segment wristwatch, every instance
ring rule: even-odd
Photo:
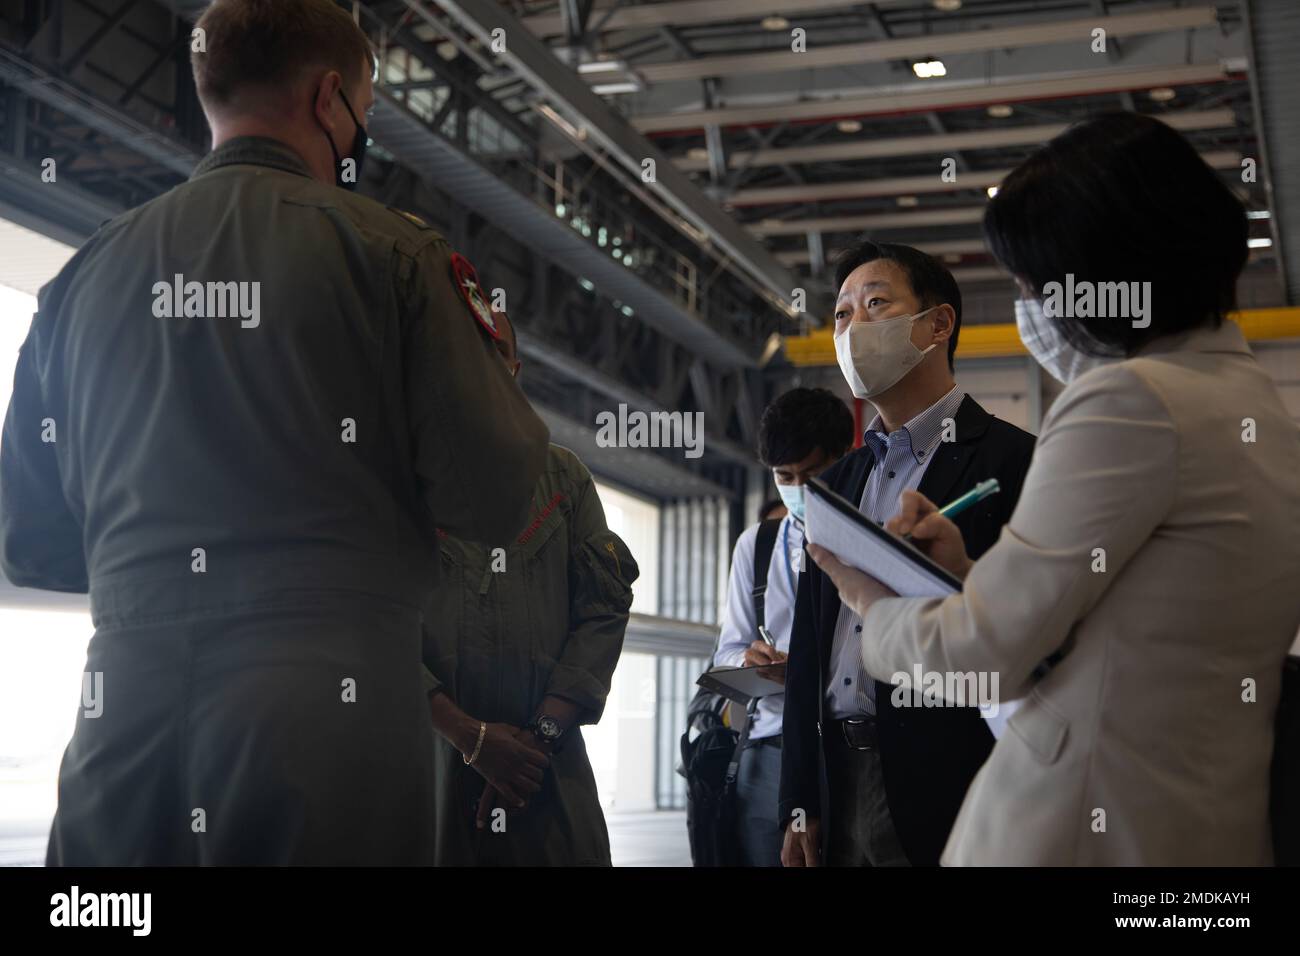
[[[552,749],[556,748],[563,734],[562,728],[559,721],[553,716],[542,714],[524,728],[529,730],[543,743],[549,745]]]

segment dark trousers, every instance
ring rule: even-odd
[[[433,734],[420,674],[421,631],[418,611],[383,602],[303,592],[301,604],[97,630],[89,646],[86,671],[102,674],[102,714],[88,717],[83,707],[59,772],[59,802],[47,855],[48,865],[419,865],[433,863]]]
[[[737,823],[742,865],[761,867],[779,867],[783,830],[778,819],[781,764],[781,749],[776,745],[756,743],[742,751],[737,778],[736,805]]]
[[[828,724],[824,746],[829,784],[829,825],[824,827],[825,861],[828,866],[905,866],[909,863],[895,831],[887,802],[878,749],[857,750],[850,747],[835,724]]]

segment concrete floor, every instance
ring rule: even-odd
[[[613,863],[617,867],[643,866],[648,867],[689,867],[691,863],[684,811],[653,811],[641,813],[611,813],[607,815]]]

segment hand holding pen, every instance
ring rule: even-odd
[[[885,524],[886,529],[901,536],[955,576],[964,580],[973,563],[967,554],[960,529],[950,519],[1000,489],[996,478],[983,482],[942,509],[918,492],[910,490],[902,492],[899,512]]]

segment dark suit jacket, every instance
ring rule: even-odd
[[[886,793],[895,828],[909,860],[916,865],[936,865],[971,780],[992,749],[993,738],[976,708],[932,707],[895,708],[891,703],[892,685],[876,681],[877,728]],[[812,563],[800,577],[788,662],[784,713],[780,811],[786,822],[798,807],[810,817],[827,818],[827,784],[821,734],[825,711],[825,686],[833,637],[841,603],[833,583]],[[923,474],[917,490],[941,506],[987,478],[997,478],[1002,490],[956,517],[970,557],[976,558],[994,544],[1015,507],[1033,451],[1034,436],[994,417],[967,395],[955,415],[956,441],[941,445]],[[855,504],[859,502],[875,459],[865,446],[846,456],[822,476],[831,488]]]

